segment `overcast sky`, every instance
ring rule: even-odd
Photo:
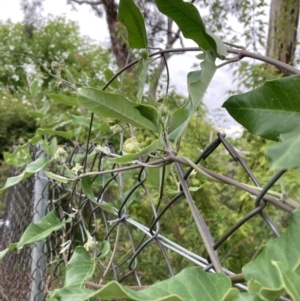
[[[43,15],[51,14],[54,15],[65,15],[67,19],[78,22],[82,34],[90,36],[93,39],[100,42],[105,45],[109,45],[109,37],[106,23],[104,18],[97,18],[87,5],[78,6],[78,11],[72,11],[70,5],[67,5],[65,0],[49,0],[44,2],[44,8]],[[222,68],[217,71],[203,100],[209,110],[209,114],[214,120],[215,124],[226,132],[237,130],[237,124],[226,112],[226,110],[220,108],[222,104],[226,99],[226,91],[233,88],[232,77],[232,73],[229,68]],[[195,57],[195,53],[187,53],[183,55],[176,55],[171,58],[169,62],[170,73],[172,74],[171,79],[171,83],[176,89],[180,93],[187,96],[187,90],[186,77],[192,65],[199,62]],[[19,0],[0,0],[0,20],[3,21],[10,19],[14,22],[22,21],[23,17],[20,7]],[[196,46],[192,41],[186,40],[185,47]]]

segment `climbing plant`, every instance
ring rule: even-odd
[[[143,15],[133,0],[120,0],[118,20],[127,30],[129,47],[139,54],[139,58],[131,62],[118,72],[106,71],[111,77],[102,89],[91,86],[80,86],[63,78],[62,65],[53,61],[50,74],[69,89],[61,94],[49,93],[48,97],[51,101],[73,107],[82,112],[82,116],[70,115],[70,120],[88,129],[86,152],[83,156],[84,160],[70,168],[65,163],[66,150],[58,146],[56,137],[72,138],[73,131],[80,135],[80,129],[65,129],[69,121],[61,122],[59,116],[52,125],[42,124],[30,140],[10,154],[5,154],[6,162],[16,166],[27,165],[21,174],[7,179],[1,193],[43,169],[49,168],[45,173],[49,179],[61,183],[70,189],[76,187],[88,200],[116,218],[118,223],[127,218],[125,213],[121,215],[123,204],[118,211],[112,203],[106,203],[96,196],[93,182],[98,175],[120,173],[127,170],[145,168],[152,174],[152,188],[160,188],[160,200],[163,194],[161,187],[166,183],[169,193],[180,194],[186,201],[194,224],[208,256],[206,271],[194,266],[184,269],[170,279],[150,284],[140,290],[113,281],[90,283],[97,275],[98,262],[105,257],[113,258],[115,250],[110,251],[107,239],[99,246],[85,229],[88,240],[84,246],[77,246],[66,264],[64,286],[53,289],[48,295],[48,300],[89,300],[93,298],[109,299],[158,300],[199,300],[199,296],[204,300],[277,300],[281,297],[300,300],[300,291],[297,286],[300,279],[299,268],[300,239],[298,233],[300,217],[299,204],[285,194],[270,190],[271,186],[290,168],[300,166],[299,153],[300,71],[279,61],[224,43],[206,27],[199,12],[193,4],[182,0],[155,0],[158,10],[177,24],[185,38],[193,40],[199,46],[194,48],[169,49],[153,51],[149,49]],[[203,97],[217,69],[223,66],[240,60],[245,57],[250,57],[278,67],[295,75],[266,82],[251,91],[229,97],[222,106],[252,134],[278,142],[264,149],[276,174],[263,188],[254,180],[254,185],[244,184],[208,169],[201,162],[219,145],[213,145],[202,152],[203,156],[197,161],[181,153],[182,144],[195,118],[205,118],[199,114]],[[192,186],[193,180],[189,180],[193,172],[208,180],[237,187],[249,193],[255,200],[255,210],[250,212],[250,216],[236,223],[225,239],[250,218],[259,213],[272,228],[273,226],[263,210],[268,202],[291,213],[289,227],[282,235],[275,229],[278,238],[267,243],[259,255],[243,267],[242,274],[233,275],[225,271],[218,257],[217,248],[209,231],[205,220],[195,204],[192,193],[203,186]],[[187,72],[189,98],[180,102],[180,107],[174,109],[169,103],[168,82],[165,86],[165,96],[156,100],[147,98],[147,74],[153,60],[167,54],[193,50],[199,63],[199,70]],[[49,212],[39,223],[30,225],[24,233],[20,241],[12,243],[0,253],[0,259],[14,249],[20,250],[26,245],[42,240],[74,220],[81,208],[73,208],[73,213],[63,220],[59,219],[55,210]],[[116,131],[120,134],[120,149],[114,151],[110,145],[98,145],[89,153],[89,145],[101,135],[101,131]],[[110,170],[86,170],[90,160],[100,152],[109,163],[119,167]],[[28,145],[40,143],[44,155],[32,162],[24,154]],[[124,74],[136,77],[136,94],[127,93],[121,86]],[[247,282],[248,292],[242,292],[232,284]],[[133,202],[129,195],[123,194],[120,199],[129,207]],[[219,134],[219,138],[233,157],[236,153]],[[38,113],[41,119],[48,113],[45,105]],[[125,72],[135,65],[135,71]],[[141,180],[142,174],[132,176]],[[96,245],[99,252],[91,252]],[[150,232],[153,236],[154,223]],[[229,58],[229,53],[237,56]]]

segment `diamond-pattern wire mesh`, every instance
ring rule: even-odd
[[[18,184],[7,191],[4,198],[6,209],[6,213],[3,219],[0,229],[0,250],[6,249],[10,242],[18,242],[22,234],[31,222],[33,211],[34,177],[31,177],[22,183]],[[18,253],[17,251],[13,251],[7,254],[5,258],[0,263],[0,300],[18,301],[21,300],[29,300],[29,288],[31,280],[30,274],[31,260],[31,246],[26,246]]]
[[[5,257],[0,266],[0,282],[1,292],[11,300],[45,300],[49,291],[63,286],[65,278],[65,266],[77,246],[89,245],[91,254],[97,256],[103,255],[104,240],[110,242],[110,255],[100,260],[93,278],[86,282],[87,287],[97,288],[113,279],[125,285],[134,286],[148,285],[150,281],[161,280],[173,275],[189,265],[197,265],[206,270],[214,268],[210,258],[205,259],[194,251],[189,250],[187,246],[181,246],[180,234],[171,233],[172,210],[181,210],[178,206],[187,196],[182,184],[189,185],[189,177],[193,168],[187,170],[179,161],[179,172],[184,180],[181,184],[180,192],[171,199],[164,200],[165,167],[175,163],[165,159],[160,160],[161,183],[157,186],[147,184],[157,182],[158,175],[152,163],[158,159],[151,156],[121,167],[107,159],[109,154],[103,152],[94,144],[87,150],[79,145],[72,149],[66,147],[68,154],[67,164],[70,169],[77,169],[84,165],[89,175],[95,198],[85,196],[79,178],[75,181],[65,184],[48,179],[46,184],[37,195],[35,182],[45,176],[39,175],[28,179],[9,190],[6,196],[7,209],[5,220],[9,222],[9,227],[2,227],[0,234],[2,251],[10,242],[17,241],[38,210],[44,210],[45,214],[54,209],[64,226],[39,245],[41,252],[34,253],[34,246],[27,247],[18,254],[14,252]],[[254,209],[230,229],[216,242],[211,241],[211,248],[217,249],[231,235],[240,227],[254,216],[261,215],[263,219],[270,227],[276,236],[281,235],[263,209],[272,199],[265,194],[268,190],[285,172],[281,170],[264,188],[256,197]],[[195,162],[197,164],[208,157],[222,143],[233,159],[241,164],[255,184],[260,184],[244,161],[222,135],[218,133],[218,138],[206,148]],[[279,207],[289,212],[293,210],[283,203]],[[50,167],[63,171],[63,164]],[[202,245],[202,241],[199,236],[195,238],[196,244]],[[34,199],[46,203],[41,207],[39,201],[34,203]],[[176,261],[176,270],[172,265]],[[42,217],[44,212],[37,212]],[[89,155],[85,161],[86,151]],[[230,271],[224,271],[230,275]],[[4,296],[0,300],[6,300]]]

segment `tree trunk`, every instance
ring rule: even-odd
[[[117,18],[118,14],[117,10],[117,6],[114,0],[102,0],[103,5],[106,13],[106,19],[109,31],[111,41],[112,49],[113,52],[117,62],[118,67],[120,68],[124,67],[129,57],[129,50],[127,45],[124,41],[121,36],[118,35],[117,28],[118,20]]]
[[[299,18],[299,14],[300,0],[272,0],[270,8],[269,27],[266,55],[273,58],[277,59],[288,64],[293,64],[295,51],[296,47],[297,37],[297,31]]]
[[[105,10],[106,20],[109,31],[110,38],[111,42],[111,48],[114,55],[116,59],[117,64],[120,69],[124,67],[128,60],[129,52],[128,46],[121,36],[119,35],[118,30],[118,7],[115,0],[68,0],[67,3],[75,3],[80,5],[85,4],[89,4],[99,17],[102,17],[103,13],[103,9]],[[44,1],[40,0],[38,1]]]

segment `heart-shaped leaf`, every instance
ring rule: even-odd
[[[282,169],[291,168],[295,167],[300,166],[300,134],[295,133],[293,132],[294,135],[290,135],[286,138],[287,135],[280,135],[282,142],[276,144],[266,148],[266,152],[271,162],[271,166],[274,168],[278,168]]]
[[[126,299],[141,301],[153,301],[158,300],[163,301],[183,301],[187,300],[194,301],[199,300],[200,295],[202,300],[220,301],[233,290],[235,291],[234,295],[236,295],[237,289],[232,289],[230,280],[225,274],[213,274],[207,273],[197,267],[192,267],[184,270],[170,279],[156,283],[148,288],[138,291],[134,291],[125,287],[114,281],[111,282],[103,286],[100,290],[96,291],[81,288],[73,286],[55,290],[50,295],[49,300],[80,301],[88,300],[89,298],[98,297],[104,300],[109,300],[125,298]]]
[[[74,285],[75,286],[80,287],[84,285],[84,281],[91,277],[95,269],[95,267],[96,261],[90,258],[88,251],[83,247],[77,247],[74,252],[71,259],[66,266],[66,273],[65,286],[70,286]]]
[[[296,209],[291,215],[289,227],[282,236],[272,241],[268,242],[258,257],[253,261],[245,265],[242,270],[246,280],[256,279],[249,284],[249,292],[256,293],[263,297],[272,295],[276,299],[284,292],[292,297],[292,300],[300,300],[300,291],[299,286],[300,276],[300,272],[299,268],[300,264],[300,238],[299,234],[300,224],[300,209]]]

